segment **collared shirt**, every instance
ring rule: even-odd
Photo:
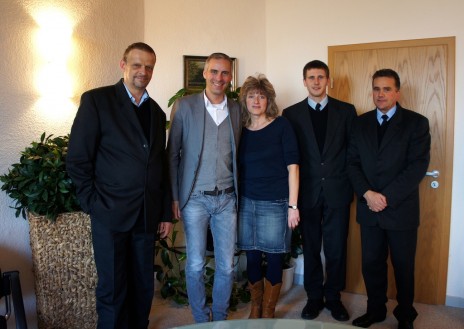
[[[324,99],[320,102],[318,103],[321,105],[320,110],[321,111],[325,108],[328,103],[328,99],[327,94]],[[317,103],[315,101],[308,97],[308,105],[314,110],[315,110]]]
[[[383,124],[381,123],[383,122],[382,115],[386,114],[388,117],[387,122],[389,121],[396,112],[397,106],[396,108],[396,104],[395,106],[390,109],[390,110],[385,113],[381,112],[378,108],[377,111],[377,119],[379,124]]]
[[[227,98],[228,97],[224,96],[224,100],[219,104],[212,104],[208,98],[207,97],[205,92],[204,95],[205,106],[208,112],[214,121],[217,125],[218,126],[226,119],[228,115]]]
[[[149,98],[149,95],[147,91],[145,90],[143,95],[142,95],[140,103],[138,105],[137,103],[134,96],[132,96],[131,92],[129,90],[125,84],[126,83],[123,83],[125,88],[132,103],[138,107],[140,107],[141,104]]]

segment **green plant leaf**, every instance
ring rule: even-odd
[[[69,135],[52,138],[53,135],[48,135],[48,137],[45,132],[41,134],[39,142],[34,141],[21,152],[19,162],[12,165],[12,169],[8,169],[8,174],[1,175],[0,179],[4,184],[2,188],[16,203],[15,209],[17,218],[21,213],[26,219],[26,211],[30,211],[54,221],[58,215],[63,212],[76,211],[80,209],[75,192],[75,188],[66,172],[65,157],[69,140]]]
[[[205,272],[206,276],[209,276],[210,277],[214,275],[215,271],[214,269],[208,266],[207,265]]]
[[[165,299],[173,295],[174,293],[174,292],[169,285],[163,285],[160,290],[160,292],[161,296]]]
[[[173,265],[171,261],[170,255],[170,251],[166,249],[163,249],[161,252],[161,259],[164,265],[170,269],[173,269]]]
[[[177,304],[182,305],[188,305],[188,299],[185,297],[180,295],[176,295],[172,297],[174,298],[173,299]]]
[[[161,266],[157,264],[155,264],[153,270],[153,271],[158,273],[159,272],[163,272],[163,270]]]
[[[159,245],[160,243],[161,247],[166,248],[168,248],[167,241],[165,239],[161,239],[160,241],[159,239]]]
[[[186,95],[187,94],[187,90],[184,88],[182,88],[173,95],[168,101],[168,107],[172,107],[170,106],[178,99]]]

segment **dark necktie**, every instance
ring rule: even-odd
[[[388,119],[388,115],[385,114],[381,116],[382,119],[381,126],[385,126],[386,122],[387,124]]]
[[[315,109],[316,111],[320,111],[321,109],[321,104],[319,103],[317,103]]]
[[[385,114],[381,116],[382,120],[382,121],[378,129],[378,144],[379,146],[384,135],[388,125],[388,116]]]

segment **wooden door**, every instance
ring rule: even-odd
[[[404,107],[420,113],[429,119],[432,139],[431,152],[431,160],[428,171],[439,170],[439,177],[425,176],[420,187],[421,219],[419,230],[416,258],[415,295],[418,302],[433,304],[444,304],[446,295],[450,221],[453,151],[455,48],[455,37],[426,39],[338,46],[329,46],[329,64],[332,81],[329,91],[330,96],[355,104],[358,115],[375,108],[372,99],[371,76],[377,70],[383,68],[391,68],[398,72],[401,80],[401,97],[400,104]],[[352,205],[348,249],[347,285],[346,292],[366,293],[361,273],[361,252],[359,227],[355,219],[355,204]],[[396,292],[391,264],[389,262],[389,283],[388,294],[389,298],[396,298]],[[432,182],[439,185],[436,189],[432,187]]]

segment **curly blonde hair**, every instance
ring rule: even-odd
[[[241,87],[239,97],[239,102],[241,106],[242,116],[242,120],[245,127],[249,127],[251,124],[251,117],[247,109],[246,100],[248,93],[256,91],[263,95],[267,98],[267,106],[265,114],[266,118],[275,119],[279,114],[279,110],[275,101],[276,95],[273,85],[269,81],[264,74],[259,74],[256,76],[249,76],[245,81]]]

